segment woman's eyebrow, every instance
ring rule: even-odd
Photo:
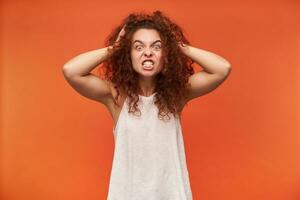
[[[144,44],[143,42],[139,40],[136,40],[132,43],[135,44],[133,43],[138,42]],[[161,42],[161,40],[157,40],[152,43],[153,44],[159,42]]]

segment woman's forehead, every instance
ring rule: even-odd
[[[139,43],[153,43],[161,40],[160,36],[157,30],[153,29],[139,29],[133,34],[132,41],[134,43],[138,42]]]

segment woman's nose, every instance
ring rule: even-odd
[[[152,55],[152,50],[151,49],[147,49],[144,51],[144,55],[148,56],[151,55]]]

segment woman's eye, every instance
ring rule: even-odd
[[[154,46],[157,48],[155,49],[160,49],[162,47],[159,45]]]
[[[143,48],[141,45],[139,45],[135,47],[135,49],[140,50]],[[162,47],[159,45],[155,45],[154,48],[156,49],[160,49]]]

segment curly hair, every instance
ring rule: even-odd
[[[105,70],[105,78],[114,84],[117,92],[117,96],[114,100],[115,106],[121,90],[129,97],[129,113],[141,113],[138,107],[139,98],[138,93],[140,87],[138,83],[138,73],[133,70],[130,53],[131,51],[131,41],[134,33],[139,29],[144,28],[157,30],[162,40],[162,44],[164,53],[162,58],[164,62],[162,70],[155,76],[155,104],[158,108],[158,118],[162,119],[166,116],[170,119],[169,113],[172,113],[176,118],[180,115],[184,100],[187,96],[187,90],[190,85],[188,83],[188,77],[195,73],[192,67],[194,61],[192,60],[182,52],[178,44],[190,44],[190,43],[183,34],[182,28],[173,22],[160,11],[156,10],[151,14],[141,12],[137,12],[129,14],[118,27],[115,28],[108,37],[105,42],[105,46],[111,46],[114,48],[108,49],[109,57],[102,63],[103,67],[99,68],[101,74],[101,69]],[[115,43],[119,33],[125,24],[125,35],[121,36],[117,46]]]

